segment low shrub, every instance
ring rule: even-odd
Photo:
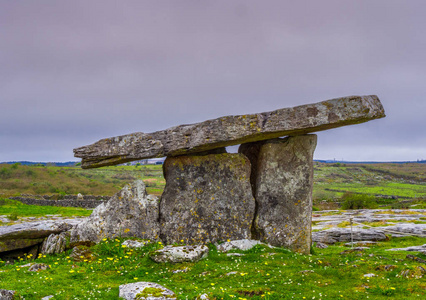
[[[346,193],[341,197],[342,203],[341,208],[344,209],[370,209],[377,208],[378,206],[374,196],[372,196],[361,194]]]

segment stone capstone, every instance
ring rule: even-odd
[[[159,225],[158,221],[159,211],[158,197],[151,195],[147,195],[145,185],[142,180],[137,180],[131,184],[127,185],[110,199],[106,204],[102,204],[95,208],[91,215],[71,230],[71,242],[84,241],[100,242],[104,238],[127,237],[135,237],[145,239],[156,240],[159,236]]]
[[[251,175],[251,180],[253,192],[256,202],[256,216],[252,230],[254,238],[274,246],[286,247],[293,251],[307,254],[310,253],[311,239],[313,170],[313,155],[317,142],[317,135],[302,135],[247,144],[242,144],[239,149],[239,153],[246,155],[250,160],[252,168]]]
[[[192,244],[202,244],[213,243],[229,239],[233,240],[250,238],[252,221],[254,217],[255,203],[251,190],[250,181],[250,162],[243,154],[210,154],[202,156],[188,156],[168,157],[165,161],[163,167],[166,184],[160,203],[161,238],[165,244],[179,243]]]
[[[119,286],[119,296],[121,299],[132,300],[173,300],[177,299],[174,292],[156,283],[148,282],[134,282],[136,283],[125,284]]]
[[[150,257],[153,261],[160,263],[166,263],[164,262],[172,263],[191,262],[195,262],[203,258],[207,257],[209,250],[208,246],[202,245],[198,245],[196,246],[167,246],[162,249],[156,250]]]
[[[194,124],[177,126],[161,131],[150,133],[144,133],[140,132],[101,140],[93,144],[74,149],[74,156],[82,158],[82,168],[93,168],[124,163],[130,161],[156,157],[174,156],[191,154],[218,148],[245,143],[277,138],[283,136],[298,135],[366,122],[370,120],[385,117],[384,110],[377,96],[372,95],[368,96],[351,96],[333,99],[313,104],[303,105],[291,108],[284,108],[269,112],[255,114],[223,117]]]

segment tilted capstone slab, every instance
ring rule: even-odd
[[[289,108],[285,108],[263,113],[234,116],[227,116],[194,124],[177,126],[164,130],[151,133],[145,133],[139,132],[111,138],[103,139],[91,145],[81,147],[74,149],[74,155],[82,159],[82,168],[93,168],[124,163],[131,161],[149,158],[192,154],[222,147],[292,135],[300,135],[348,125],[362,123],[371,120],[385,117],[384,109],[377,96],[371,95],[369,96],[350,96]]]
[[[256,203],[256,215],[252,229],[254,238],[271,245],[284,247],[296,252],[309,254],[311,245],[312,201],[313,177],[313,155],[317,142],[317,135],[303,135],[240,145],[239,151],[250,159],[252,167],[251,180],[253,192]]]
[[[250,185],[250,162],[243,154],[211,154],[200,156],[189,156],[168,157],[165,161],[163,168],[166,181],[166,185],[160,200],[160,239],[167,244],[201,244],[214,243],[220,241],[246,239],[251,238],[251,226],[254,218],[255,204]]]

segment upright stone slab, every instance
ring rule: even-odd
[[[188,156],[168,157],[163,166],[166,184],[160,203],[160,211],[161,239],[167,244],[175,243],[196,244],[212,243],[229,239],[233,240],[250,238],[251,225],[254,217],[255,201],[252,195],[250,183],[250,162],[243,154],[210,154],[202,156]]]
[[[159,235],[159,225],[158,221],[159,211],[158,197],[152,195],[148,195],[146,191],[146,187],[142,180],[137,180],[131,184],[127,185],[110,199],[106,204],[102,203],[95,209],[89,217],[72,229],[71,234],[71,242],[84,241],[100,242],[104,238],[127,237],[136,237],[146,239],[157,240]]]
[[[256,239],[275,246],[282,246],[301,253],[309,253],[311,244],[312,197],[313,177],[313,155],[317,140],[317,135],[304,135],[240,145],[239,152],[246,155],[250,159],[252,166],[252,174],[251,178],[253,191],[256,201],[256,216],[253,229],[253,234]]]

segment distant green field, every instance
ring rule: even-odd
[[[124,185],[137,179],[142,179],[146,185],[149,194],[161,195],[164,188],[165,182],[161,165],[118,166],[84,170],[79,167],[67,167],[7,165],[3,164],[0,168],[0,199],[23,194],[44,195],[52,195],[59,199],[67,194],[100,195],[110,196],[120,190]],[[315,201],[332,201],[340,198],[344,193],[349,192],[374,195],[394,196],[394,198],[403,199],[426,198],[426,164],[411,163],[407,164],[396,164],[392,163],[386,164],[328,164],[316,162],[314,168],[314,190],[313,197]]]
[[[30,166],[0,164],[0,197],[20,196],[22,194],[45,195],[53,195],[59,199],[67,194],[100,195],[110,196],[120,190],[124,185],[137,179],[141,179],[145,182],[148,192],[158,195],[161,194],[165,184],[162,173],[162,165],[156,165],[124,166],[106,167],[98,169],[84,170],[79,167]]]
[[[318,201],[323,200],[330,200],[340,198],[344,193],[349,192],[365,194],[374,196],[379,195],[387,196],[402,199],[426,198],[426,164],[419,164],[415,163],[405,164],[335,164],[315,163],[314,178],[314,200]]]

